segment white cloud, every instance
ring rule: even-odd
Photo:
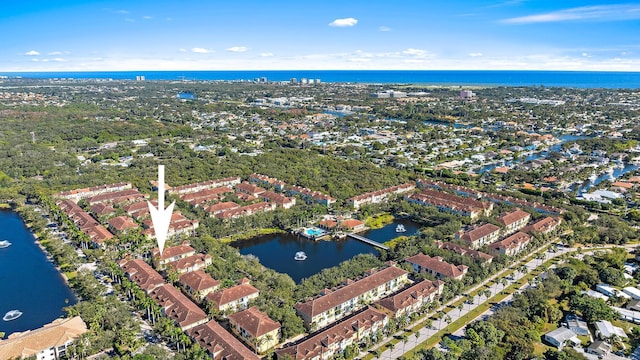
[[[350,27],[355,26],[358,22],[358,20],[354,18],[350,17],[351,18],[346,18],[336,19],[327,25],[334,27]]]
[[[483,56],[483,53],[479,52],[472,52],[474,53],[469,53],[469,56],[472,57],[479,57]]]
[[[201,54],[209,53],[209,50],[205,48],[197,47],[195,47],[190,50],[194,53],[203,53]]]
[[[31,61],[36,62],[40,61],[39,60],[38,58],[32,58]]]
[[[51,61],[60,62],[66,62],[66,60],[62,58],[54,58],[50,60],[53,60]]]
[[[403,54],[417,57],[422,58],[422,57],[426,57],[428,53],[425,50],[412,48],[409,48],[403,51]]]
[[[273,55],[273,53],[267,52],[265,53],[261,53],[260,56],[263,57],[272,57]]]
[[[624,4],[619,5],[603,5],[578,7],[566,9],[545,13],[512,18],[502,20],[501,22],[507,24],[524,24],[571,21],[583,20],[598,21],[614,21],[640,19],[640,5]]]
[[[154,17],[150,16],[143,16],[143,19],[148,20],[152,19]]]
[[[24,55],[29,56],[39,56],[40,54],[40,53],[34,50],[31,50],[25,53],[24,54]]]
[[[53,52],[49,52],[48,55],[53,56],[57,55],[61,55],[64,53],[60,51],[51,51]]]
[[[587,57],[588,58],[592,56],[590,54],[586,52],[582,52],[582,54],[581,54],[583,57]]]
[[[186,52],[188,51],[184,48],[181,48],[177,51],[182,52]]]
[[[127,14],[131,13],[127,10],[118,10],[116,11],[115,12],[115,13],[120,14]]]
[[[391,28],[390,28],[386,26],[381,26],[377,29],[382,32],[386,32],[391,31]]]
[[[230,52],[244,52],[248,51],[248,48],[244,46],[235,46],[225,49]]]

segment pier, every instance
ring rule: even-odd
[[[386,250],[390,249],[389,248],[377,242],[367,238],[354,233],[348,233],[347,236],[366,243],[373,246]]]

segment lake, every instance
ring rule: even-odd
[[[34,236],[25,225],[19,215],[12,211],[0,210],[0,240],[7,240],[12,244],[8,247],[0,249],[0,331],[8,335],[13,332],[29,330],[38,328],[50,322],[64,314],[63,307],[73,305],[76,301],[75,297],[54,265],[50,262],[34,240]],[[23,314],[18,319],[3,322],[2,317],[10,310],[20,310]]]
[[[349,238],[342,240],[315,241],[289,234],[272,234],[232,243],[243,255],[253,255],[259,258],[261,264],[278,272],[288,274],[298,284],[302,279],[318,273],[323,269],[339,265],[343,261],[350,259],[359,254],[368,253],[378,255],[377,248],[354,239]],[[413,235],[420,229],[418,225],[407,219],[397,219],[392,223],[380,229],[370,230],[359,234],[381,243],[401,235]],[[303,261],[294,260],[294,254],[299,251],[304,251],[308,258]],[[396,233],[396,224],[403,224],[406,229],[406,233]]]

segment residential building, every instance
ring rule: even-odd
[[[149,292],[149,295],[162,309],[164,315],[172,319],[184,331],[207,322],[208,318],[204,311],[189,299],[179,290],[169,284],[164,284]]]
[[[91,242],[91,246],[95,248],[102,248],[102,249],[106,248],[106,241],[112,239],[114,235],[110,232],[103,226],[98,224],[88,228],[85,228],[84,233],[89,236]]]
[[[449,212],[475,219],[482,215],[489,216],[493,208],[493,204],[489,203],[436,190],[429,189],[425,189],[418,193],[407,196],[407,200],[411,202],[423,205],[433,206],[437,208],[441,211]]]
[[[248,182],[243,182],[235,186],[235,190],[241,192],[248,194],[254,197],[258,197],[258,196],[266,191],[265,189],[252,184]]]
[[[322,331],[300,341],[290,346],[276,350],[277,357],[291,356],[295,360],[313,359],[314,360],[327,360],[332,359],[335,354],[344,350],[352,344],[356,344],[364,340],[372,334],[385,328],[388,322],[388,317],[382,312],[371,307],[369,307],[364,310]]]
[[[131,280],[148,293],[158,287],[165,283],[165,282],[162,276],[148,264],[141,259],[137,259],[133,260],[122,260],[118,263],[125,273],[129,280]]]
[[[531,216],[530,214],[520,209],[516,209],[497,218],[497,220],[503,227],[502,232],[503,236],[509,235],[525,227],[529,220]]]
[[[258,203],[252,204],[239,207],[234,209],[229,209],[218,213],[214,216],[221,219],[230,219],[239,218],[251,215],[258,212],[263,212],[272,211],[276,209],[276,204],[267,202],[260,202]]]
[[[183,216],[180,212],[176,212],[171,215],[171,218],[169,228],[167,234],[168,237],[177,236],[175,235],[184,234],[189,235],[194,233],[199,226],[199,222],[197,219],[191,220]],[[155,239],[155,232],[152,219],[148,219],[143,222],[143,227],[146,229],[142,232],[150,239]]]
[[[598,356],[598,358],[602,358],[609,354],[611,351],[612,347],[613,346],[602,340],[595,340],[587,347],[586,352],[590,354],[592,354]]]
[[[212,320],[204,324],[194,327],[187,332],[194,340],[194,341],[207,350],[211,357],[215,360],[260,360],[260,358],[246,347],[231,334],[215,321]]]
[[[183,201],[187,202],[194,206],[199,206],[205,203],[218,201],[224,197],[224,194],[229,193],[234,191],[230,187],[226,186],[215,187],[215,188],[200,190],[200,191],[181,194],[180,197]]]
[[[94,205],[100,203],[109,203],[113,204],[128,203],[141,200],[148,197],[148,195],[140,193],[135,187],[131,189],[104,193],[90,197],[86,199],[89,205]]]
[[[245,278],[240,281],[240,284],[211,293],[206,296],[206,299],[212,303],[219,312],[224,312],[228,311],[233,312],[247,308],[250,300],[251,300],[259,296],[259,290],[249,284],[249,280]]]
[[[490,253],[495,254],[503,254],[509,256],[514,256],[524,250],[531,241],[531,236],[528,234],[522,232],[518,232],[504,239],[488,245],[488,249]]]
[[[220,285],[220,281],[216,280],[202,270],[195,270],[195,271],[182,274],[179,278],[180,286],[194,299],[200,303],[208,294],[217,290]]]
[[[250,182],[265,186],[269,186],[273,187],[277,191],[283,191],[286,183],[275,178],[272,178],[265,175],[253,173],[248,178]]]
[[[240,207],[237,203],[228,201],[230,202],[225,202],[214,204],[206,208],[205,212],[209,213],[209,216],[214,217],[218,214],[219,214],[228,210],[236,209]]]
[[[434,241],[434,246],[441,249],[450,250],[461,255],[470,257],[482,264],[489,264],[492,262],[493,256],[480,251],[475,250],[456,244],[450,242]]]
[[[619,327],[615,326],[610,322],[606,320],[595,321],[594,325],[596,332],[596,336],[602,340],[609,340],[615,337],[622,339],[628,337],[623,329]]]
[[[576,334],[571,330],[563,326],[549,332],[544,335],[544,340],[560,350],[565,346],[568,342],[576,345],[581,343]]]
[[[303,319],[307,327],[312,330],[318,329],[345,317],[354,312],[362,309],[365,305],[380,299],[402,288],[408,281],[408,273],[404,270],[392,265],[378,271],[368,271],[363,278],[356,281],[348,281],[346,285],[334,290],[325,289],[319,297],[295,305],[296,311]]]
[[[378,306],[391,312],[395,318],[405,315],[409,315],[419,310],[422,306],[432,302],[442,295],[444,288],[444,282],[439,280],[432,281],[428,280],[424,280],[416,283],[397,293],[384,298],[377,302]]]
[[[155,268],[161,268],[168,263],[177,261],[181,259],[186,258],[190,256],[195,255],[195,250],[185,242],[185,243],[176,246],[166,247],[163,251],[161,256],[158,248],[154,248],[152,251],[152,256]]]
[[[522,229],[523,232],[533,233],[546,234],[551,232],[557,228],[561,223],[562,219],[558,217],[546,217],[532,224],[527,226]]]
[[[72,190],[61,192],[56,194],[55,197],[63,199],[71,200],[77,202],[83,198],[87,198],[106,193],[120,191],[130,189],[132,188],[132,184],[127,182],[118,183],[112,184]]]
[[[272,202],[276,204],[277,206],[285,209],[289,209],[295,205],[295,198],[290,198],[280,194],[274,192],[269,190],[263,192],[258,196],[265,201]]]
[[[628,295],[633,299],[636,300],[640,300],[640,289],[639,289],[635,287],[624,287],[622,291]]]
[[[350,205],[355,209],[359,209],[362,205],[380,203],[388,201],[392,196],[404,193],[409,192],[415,189],[415,185],[411,183],[407,183],[400,185],[391,187],[376,191],[365,193],[351,198],[346,200],[346,203]]]
[[[28,358],[32,358],[40,360],[58,360],[67,356],[67,349],[72,342],[77,338],[88,331],[86,324],[79,316],[69,318],[60,318],[40,328],[23,332],[17,332],[10,334],[6,340],[0,340],[0,360]]]
[[[415,273],[426,272],[439,279],[450,278],[461,280],[466,274],[469,268],[465,265],[455,265],[445,262],[441,256],[432,257],[428,256],[422,253],[417,254],[404,260],[412,265]]]
[[[565,318],[565,326],[571,330],[578,335],[589,335],[589,330],[586,322],[580,317],[574,314],[567,314]]]
[[[112,218],[107,221],[108,225],[108,229],[115,234],[120,233],[126,233],[131,230],[139,228],[139,226],[132,218],[122,215],[124,216],[119,216]]]
[[[249,346],[254,349],[257,353],[261,354],[265,353],[269,349],[275,347],[279,342],[281,326],[279,322],[274,321],[266,314],[254,306],[247,309],[228,316],[231,331],[235,333]]]
[[[318,203],[322,205],[329,206],[337,201],[335,199],[328,195],[299,186],[294,186],[290,186],[288,190],[290,194],[300,196],[307,204],[314,203]]]
[[[208,189],[225,186],[232,187],[236,185],[241,183],[240,177],[231,177],[227,178],[201,182],[179,186],[172,187],[171,189],[167,190],[168,193],[173,194],[184,194],[189,193],[196,192]]]
[[[356,233],[359,232],[366,230],[366,227],[364,222],[360,220],[356,219],[345,219],[340,222],[340,227],[345,230],[348,231]]]
[[[476,250],[480,248],[485,245],[493,243],[499,239],[501,231],[500,227],[490,223],[487,223],[480,226],[476,226],[465,232],[461,235],[457,233],[458,238],[468,244],[470,248]]]
[[[183,274],[203,269],[212,264],[212,259],[211,255],[207,254],[202,254],[198,253],[166,264],[167,269],[173,270],[180,274]]]

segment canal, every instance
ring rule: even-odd
[[[76,300],[72,292],[63,279],[61,275],[34,241],[34,236],[25,225],[17,213],[6,210],[0,210],[0,240],[10,241],[11,245],[0,249],[0,332],[6,332],[5,336],[17,331],[24,331],[38,328],[50,322],[64,314],[63,307],[74,304]],[[19,310],[23,315],[13,320],[5,321],[1,318],[10,310]]]
[[[304,278],[311,276],[327,268],[339,265],[343,261],[350,259],[359,254],[371,254],[378,255],[378,250],[372,246],[351,238],[340,240],[314,241],[288,234],[271,234],[230,244],[238,249],[241,254],[257,256],[261,264],[278,272],[288,274],[297,284]],[[420,227],[408,219],[396,219],[393,223],[381,228],[364,232],[359,234],[378,242],[383,243],[401,235],[414,235]],[[307,259],[303,261],[294,260],[295,253],[300,251],[306,252]],[[402,224],[407,230],[403,233],[396,233],[397,224]]]

